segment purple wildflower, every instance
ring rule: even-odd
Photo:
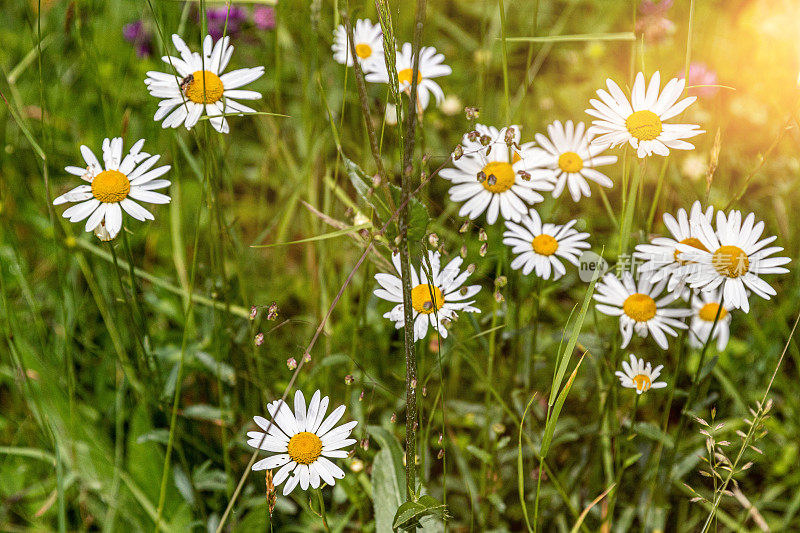
[[[701,97],[712,97],[719,91],[718,87],[707,87],[710,85],[715,85],[719,82],[716,72],[708,67],[705,63],[699,62],[690,63],[687,83],[687,87],[698,86],[703,86],[688,89],[689,94],[694,94]],[[685,74],[682,70],[678,77],[683,79]]]
[[[228,36],[233,36],[239,31],[241,24],[247,20],[247,13],[245,9],[235,6],[212,8],[207,9],[206,13],[208,24],[208,33],[216,40],[222,37],[224,32]]]
[[[253,22],[258,29],[265,30],[270,30],[275,28],[275,9],[271,6],[255,6],[253,9]]]
[[[142,20],[136,20],[124,26],[122,31],[124,39],[134,45],[138,57],[148,57],[152,52],[152,34],[146,28]]]

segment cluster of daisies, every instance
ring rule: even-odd
[[[253,420],[264,432],[248,431],[248,445],[274,454],[253,464],[253,471],[278,469],[272,480],[274,485],[284,484],[283,492],[286,496],[299,485],[303,490],[320,487],[323,482],[331,486],[345,474],[331,459],[347,457],[348,452],[343,449],[357,442],[349,435],[357,423],[353,421],[336,426],[344,414],[345,406],[339,406],[326,416],[330,400],[316,391],[307,407],[302,391],[296,391],[293,411],[280,399],[267,406],[272,421],[258,416]],[[227,36],[215,41],[207,35],[202,44],[202,54],[191,51],[180,36],[173,34],[172,41],[181,57],[165,56],[163,60],[174,73],[148,72],[145,83],[151,95],[161,100],[154,118],[165,128],[183,126],[191,130],[204,116],[219,133],[230,132],[226,116],[252,114],[255,110],[237,101],[259,99],[262,94],[241,88],[265,74],[263,66],[226,71],[234,49]],[[160,157],[143,151],[145,140],[139,140],[124,154],[122,137],[104,140],[102,144],[103,165],[88,146],[80,146],[85,165],[65,167],[66,172],[79,177],[86,182],[56,198],[53,204],[75,203],[62,214],[72,222],[85,221],[85,231],[94,233],[103,241],[113,240],[123,228],[123,210],[138,221],[153,220],[153,214],[137,202],[167,204],[171,197],[156,191],[170,186],[170,181],[160,178],[170,170],[170,165],[156,166]]]
[[[591,195],[590,181],[602,187],[613,187],[612,180],[596,168],[616,163],[618,157],[603,153],[608,149],[628,143],[640,158],[695,148],[685,140],[704,132],[697,125],[666,122],[680,115],[697,97],[682,98],[686,80],[673,78],[661,89],[658,71],[648,81],[641,72],[637,75],[629,99],[615,82],[607,79],[607,90],[600,89],[587,112],[595,118],[588,130],[583,123],[555,121],[547,127],[547,135],[537,133],[531,142],[521,142],[519,125],[499,129],[477,123],[474,130],[464,135],[452,158],[453,168],[442,169],[439,176],[451,182],[449,200],[462,203],[458,215],[474,220],[484,214],[489,225],[504,219],[503,243],[511,247],[511,268],[547,280],[557,280],[566,273],[564,261],[578,266],[583,252],[589,249],[588,234],[576,229],[577,219],[561,224],[543,221],[533,205],[543,201],[545,191],[557,199],[567,188],[574,202]],[[749,311],[749,292],[768,299],[776,291],[759,276],[786,272],[787,257],[771,257],[783,248],[767,247],[777,237],[761,238],[765,226],[752,213],[743,218],[741,212],[715,213],[712,207],[703,210],[697,201],[688,213],[681,208],[675,217],[666,213],[663,220],[672,237],[655,237],[650,243],[637,245],[631,268],[619,274],[606,273],[598,283],[595,298],[598,312],[619,318],[622,350],[628,346],[633,336],[651,337],[660,348],[668,349],[668,337],[678,336],[678,330],[687,330],[690,344],[699,349],[716,338],[719,351],[727,347],[732,310]],[[412,273],[412,300],[415,341],[426,337],[429,324],[444,338],[458,311],[479,312],[470,299],[481,289],[479,285],[463,286],[471,271],[460,272],[461,258],[453,260],[440,270],[440,252],[429,252],[427,264]],[[379,286],[374,295],[397,305],[383,316],[395,322],[397,329],[404,325],[402,282],[397,255],[393,257],[398,274],[376,274]],[[635,388],[638,393],[665,385],[655,381],[662,369],[633,356],[618,374],[623,386]]]
[[[332,47],[334,60],[343,65],[352,66],[354,54],[368,82],[387,84],[391,82],[384,55],[382,30],[379,24],[374,24],[368,19],[358,19],[353,29],[353,52],[351,50],[345,25],[338,26],[334,33],[334,41]],[[433,47],[422,47],[419,52],[417,76],[417,106],[420,113],[428,107],[432,94],[438,106],[444,99],[444,91],[434,79],[451,74],[452,70],[448,65],[443,64],[444,56]],[[411,43],[404,43],[395,53],[395,66],[397,73],[398,91],[410,95],[413,73],[413,56]]]

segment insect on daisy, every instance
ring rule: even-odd
[[[160,157],[141,151],[146,140],[142,139],[135,143],[123,159],[123,139],[118,137],[104,140],[102,145],[104,166],[100,164],[92,150],[86,146],[79,147],[87,167],[69,166],[65,168],[68,173],[82,178],[87,184],[81,185],[58,197],[53,202],[54,206],[73,201],[77,203],[64,211],[63,217],[75,223],[86,219],[85,232],[95,231],[99,238],[106,241],[115,238],[122,226],[122,210],[139,221],[154,220],[153,214],[134,200],[157,204],[168,204],[171,197],[154,191],[169,186],[171,181],[158,178],[171,169],[169,165],[153,168]]]
[[[650,363],[638,358],[634,354],[630,354],[630,364],[626,361],[621,362],[624,371],[616,371],[614,374],[618,376],[623,387],[636,389],[637,394],[641,394],[651,389],[658,389],[666,387],[666,382],[656,382],[664,365],[660,365],[653,369]]]
[[[788,269],[781,267],[791,261],[786,257],[768,257],[783,250],[783,247],[766,247],[778,238],[774,236],[761,239],[765,226],[763,221],[755,222],[755,216],[751,212],[743,221],[741,212],[733,210],[727,216],[722,212],[717,212],[716,225],[716,233],[712,228],[710,220],[700,217],[697,236],[705,248],[702,249],[684,244],[678,244],[679,258],[697,263],[687,275],[687,281],[692,288],[709,291],[722,287],[723,303],[731,308],[741,308],[745,313],[749,312],[748,289],[766,300],[777,293],[760,275],[788,273]]]
[[[360,64],[366,73],[376,69],[379,64],[384,64],[382,33],[380,24],[372,24],[370,19],[358,19],[353,29],[356,55]],[[332,45],[333,57],[336,62],[348,66],[353,66],[352,56],[348,44],[348,36],[344,25],[339,25],[334,32],[334,41]]]
[[[277,454],[256,462],[252,467],[253,471],[279,469],[273,478],[273,484],[277,486],[286,481],[282,494],[289,495],[299,483],[302,490],[307,490],[309,486],[315,489],[320,487],[322,481],[331,486],[335,485],[335,479],[344,479],[345,473],[329,459],[347,457],[348,453],[344,448],[355,443],[356,439],[348,438],[357,421],[349,422],[334,428],[345,412],[345,406],[339,406],[325,418],[330,398],[322,397],[319,390],[314,393],[307,409],[303,392],[298,390],[294,398],[294,413],[284,401],[276,400],[266,406],[273,422],[259,416],[254,417],[255,423],[266,432],[253,431],[247,432],[249,446]]]
[[[643,273],[650,273],[652,282],[657,282],[663,279],[668,280],[667,290],[681,292],[685,284],[686,274],[693,268],[692,263],[684,258],[677,249],[677,244],[682,244],[702,250],[708,250],[697,237],[701,217],[710,223],[712,219],[714,210],[710,205],[704,212],[698,200],[692,206],[689,215],[683,207],[678,210],[676,218],[666,212],[663,216],[663,222],[673,237],[658,237],[651,239],[651,243],[637,245],[633,257],[643,261],[638,270]]]
[[[592,145],[613,147],[629,143],[637,151],[637,155],[641,158],[655,154],[665,156],[669,154],[669,149],[691,150],[694,146],[682,139],[690,138],[705,132],[698,125],[666,123],[666,121],[677,116],[696,100],[696,96],[688,97],[678,101],[685,87],[685,80],[672,78],[660,92],[660,72],[655,72],[646,88],[644,75],[640,72],[636,76],[630,101],[616,83],[611,79],[607,79],[608,92],[602,89],[596,90],[600,100],[590,99],[591,109],[586,109],[587,113],[597,118],[589,129],[589,135],[598,135],[591,141]]]
[[[634,332],[641,337],[647,337],[648,331],[663,350],[668,348],[667,335],[677,336],[676,328],[686,330],[687,326],[681,319],[691,314],[691,310],[679,308],[666,308],[676,299],[675,295],[670,293],[663,297],[659,297],[666,285],[665,279],[654,284],[648,275],[641,274],[636,284],[630,272],[623,272],[621,280],[611,273],[607,273],[598,284],[594,298],[598,303],[595,308],[602,313],[611,316],[619,316],[620,328],[623,337],[621,348],[627,348]]]
[[[600,155],[608,147],[601,145],[590,145],[588,136],[585,132],[585,126],[582,121],[575,125],[570,120],[564,125],[558,120],[547,126],[549,137],[538,133],[535,136],[536,141],[547,155],[543,162],[543,166],[552,172],[551,179],[556,183],[552,193],[554,198],[558,198],[567,187],[574,202],[578,202],[582,196],[591,197],[591,191],[587,180],[591,180],[604,187],[610,188],[614,185],[609,177],[594,168],[617,163],[617,157],[612,155]]]
[[[229,44],[230,39],[227,35],[214,44],[212,37],[207,35],[203,42],[203,54],[193,53],[178,34],[173,34],[172,40],[181,57],[164,56],[162,60],[173,67],[180,76],[149,70],[145,83],[151,95],[162,99],[154,117],[154,121],[162,121],[162,128],[176,128],[182,124],[189,130],[197,123],[204,111],[213,127],[220,133],[229,133],[229,126],[224,114],[236,114],[255,113],[255,110],[236,101],[261,99],[261,93],[240,88],[264,75],[264,66],[234,70],[223,74],[232,56],[234,47]]]
[[[500,214],[504,219],[519,222],[527,213],[529,204],[539,203],[544,199],[537,191],[551,191],[554,185],[548,178],[550,172],[535,168],[541,161],[543,152],[531,143],[519,145],[519,127],[513,126],[502,130],[486,129],[480,136],[484,141],[478,142],[467,134],[463,142],[464,155],[453,159],[454,168],[441,169],[439,175],[455,184],[449,189],[450,199],[455,202],[465,202],[459,210],[459,215],[475,219],[485,211],[487,223],[494,224]],[[475,127],[487,128],[480,124]]]
[[[692,347],[701,348],[708,340],[713,328],[713,336],[717,341],[717,347],[719,351],[724,350],[729,340],[730,334],[731,310],[721,299],[721,294],[719,290],[706,292],[700,291],[694,295],[691,301],[692,309],[692,318],[689,329],[689,343]],[[717,319],[717,326],[713,325]]]
[[[452,70],[448,65],[443,64],[444,55],[436,52],[435,47],[421,47],[419,54],[419,59],[417,85],[417,106],[420,113],[427,108],[430,99],[432,93],[438,105],[444,98],[443,90],[432,78],[444,76],[451,74]],[[400,91],[410,95],[413,72],[413,56],[411,43],[404,43],[400,51],[396,52],[396,66]],[[390,83],[389,75],[385,62],[376,62],[374,71],[366,74],[365,79],[370,82],[377,83]]]
[[[430,279],[424,267],[420,267],[419,276],[412,266],[411,272],[412,282],[412,300],[414,327],[414,341],[421,339],[427,336],[429,324],[445,339],[448,335],[446,327],[447,322],[456,318],[459,311],[468,312],[481,312],[473,306],[474,300],[465,301],[479,292],[480,285],[462,286],[471,273],[471,268],[461,272],[460,267],[463,261],[460,257],[453,258],[444,268],[440,268],[441,258],[439,252],[428,251],[428,258],[430,265]],[[393,309],[382,316],[395,322],[397,330],[405,325],[404,315],[401,270],[399,254],[394,252],[392,259],[398,275],[379,273],[374,276],[380,287],[373,292],[377,297],[397,304]]]
[[[579,256],[582,250],[589,249],[591,245],[585,240],[589,237],[589,233],[580,233],[572,227],[578,222],[573,220],[563,225],[543,224],[539,215],[535,209],[530,209],[529,214],[523,217],[520,224],[506,220],[507,231],[503,235],[503,243],[512,247],[512,253],[519,254],[511,263],[511,268],[516,270],[522,268],[523,275],[527,275],[534,271],[537,276],[545,280],[550,279],[552,272],[552,279],[556,280],[565,274],[566,270],[560,258],[564,259],[577,266],[579,265]]]

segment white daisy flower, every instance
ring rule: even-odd
[[[688,97],[678,101],[684,89],[685,80],[676,78],[671,79],[660,93],[660,72],[654,73],[646,88],[644,76],[641,72],[636,75],[630,102],[615,81],[607,79],[608,92],[601,89],[596,92],[601,100],[591,99],[590,103],[594,108],[585,111],[596,118],[589,129],[589,136],[597,135],[590,144],[612,147],[629,143],[637,152],[639,158],[656,154],[664,156],[669,155],[669,149],[691,150],[695,146],[683,140],[705,132],[698,125],[665,123],[665,121],[677,116],[696,100],[696,96]]]
[[[614,185],[609,177],[594,168],[616,163],[618,157],[610,155],[599,156],[608,147],[601,145],[589,145],[590,138],[585,132],[585,126],[582,121],[575,125],[570,120],[564,125],[558,120],[547,126],[549,138],[542,134],[536,133],[535,140],[547,154],[543,167],[551,170],[555,187],[552,194],[557,199],[567,187],[574,202],[579,201],[582,196],[591,197],[591,191],[587,179],[595,182],[604,187],[610,188]]]
[[[162,128],[172,127],[176,128],[183,123],[188,130],[194,126],[205,112],[214,128],[220,133],[229,133],[229,126],[223,114],[234,114],[255,113],[255,110],[236,101],[261,99],[261,93],[240,88],[264,75],[264,66],[238,69],[223,74],[231,58],[234,48],[229,44],[231,38],[227,35],[213,44],[212,36],[206,36],[203,42],[203,55],[191,51],[179,35],[173,34],[172,40],[181,57],[164,56],[162,60],[173,67],[180,76],[149,70],[145,83],[151,95],[162,99],[154,117],[154,121],[162,121]]]
[[[720,352],[726,347],[730,337],[731,308],[725,303],[721,301],[721,294],[719,290],[707,292],[701,291],[695,294],[691,301],[692,309],[692,318],[689,329],[689,344],[696,348],[702,348],[708,340],[718,313],[717,325],[713,328],[713,338],[717,338],[717,347]]]
[[[623,387],[628,388],[634,388],[639,395],[651,389],[658,389],[666,387],[666,382],[656,382],[664,365],[660,365],[653,369],[650,363],[636,357],[634,354],[630,354],[630,364],[626,361],[621,362],[624,370],[614,372],[619,378]]]
[[[80,146],[86,167],[68,166],[65,171],[81,178],[89,184],[81,185],[58,197],[53,202],[54,206],[73,201],[77,203],[64,211],[63,217],[75,223],[86,219],[85,232],[95,231],[101,240],[112,240],[122,228],[122,209],[134,218],[141,221],[155,219],[150,212],[134,200],[162,205],[170,202],[170,196],[153,191],[169,186],[171,181],[158,178],[171,169],[169,165],[152,168],[161,157],[141,151],[145,141],[141,139],[132,146],[128,154],[123,158],[123,138],[105,139],[102,143],[104,167],[100,164],[94,153],[86,146]]]
[[[480,285],[462,286],[471,273],[470,268],[460,273],[460,267],[463,261],[460,257],[453,258],[444,268],[440,268],[440,253],[429,251],[428,256],[431,269],[429,281],[426,265],[421,266],[419,274],[411,267],[412,285],[412,300],[414,327],[414,341],[427,337],[429,323],[445,339],[448,334],[445,324],[456,318],[459,311],[468,312],[481,312],[473,306],[474,300],[465,301],[479,292]],[[379,273],[374,276],[381,287],[373,292],[377,297],[398,304],[383,316],[395,322],[397,330],[405,325],[404,315],[400,258],[398,253],[393,253],[392,259],[398,275]]]
[[[548,178],[550,172],[535,168],[541,161],[544,152],[528,143],[519,146],[519,128],[513,125],[514,131],[510,136],[511,146],[506,143],[507,127],[500,130],[477,125],[475,130],[490,138],[488,146],[466,135],[463,141],[464,155],[452,161],[455,168],[447,168],[440,171],[439,175],[455,184],[449,190],[450,200],[457,202],[465,201],[458,214],[474,220],[485,211],[487,222],[494,225],[500,213],[505,220],[520,221],[527,213],[528,205],[540,202],[544,199],[537,191],[551,191],[554,185]]]
[[[787,257],[768,257],[784,249],[780,247],[765,247],[776,240],[776,236],[760,239],[764,229],[764,221],[755,222],[754,214],[750,213],[743,221],[740,211],[732,210],[727,217],[723,212],[717,212],[716,232],[712,229],[711,222],[701,216],[696,232],[705,249],[701,249],[683,244],[678,244],[679,258],[697,263],[687,275],[687,281],[692,288],[710,291],[722,287],[723,301],[725,305],[749,312],[748,289],[763,298],[768,299],[777,292],[759,275],[787,273],[788,269],[781,267],[791,261]]]
[[[677,248],[677,244],[683,244],[702,250],[707,250],[697,236],[700,218],[704,218],[708,223],[712,220],[714,209],[710,205],[704,212],[699,201],[695,201],[692,206],[689,215],[683,207],[678,210],[676,218],[666,212],[663,216],[663,221],[673,237],[658,237],[651,239],[651,243],[637,245],[633,257],[644,262],[639,266],[639,272],[651,274],[653,283],[664,279],[668,280],[667,290],[671,291],[681,292],[685,285],[686,274],[693,268],[693,264],[681,256]]]
[[[344,448],[355,443],[356,439],[348,438],[357,421],[349,422],[334,428],[345,412],[345,405],[340,406],[325,418],[330,398],[322,397],[319,390],[314,393],[307,409],[303,393],[298,390],[294,398],[294,414],[287,404],[278,400],[272,402],[267,406],[272,422],[260,416],[253,417],[256,424],[267,433],[252,430],[247,433],[249,446],[277,454],[254,463],[252,471],[279,469],[273,478],[273,483],[277,486],[286,481],[282,494],[289,495],[299,483],[302,490],[307,490],[309,486],[315,489],[319,488],[322,481],[331,486],[335,485],[335,479],[344,479],[345,473],[329,459],[347,457],[348,453]]]
[[[666,280],[653,284],[649,276],[642,274],[636,284],[630,272],[624,272],[621,281],[612,273],[607,273],[598,284],[594,298],[598,303],[595,308],[602,313],[611,316],[619,316],[623,350],[627,347],[634,333],[644,338],[650,333],[658,345],[663,349],[669,348],[666,335],[677,336],[676,328],[686,330],[687,326],[681,319],[691,314],[691,309],[667,308],[669,304],[675,301],[676,296],[672,293],[660,298],[660,296],[666,285]]]
[[[572,228],[578,220],[573,220],[564,225],[543,224],[538,213],[535,209],[530,209],[529,215],[522,218],[521,225],[510,221],[505,221],[508,231],[504,232],[503,243],[512,247],[512,253],[519,254],[511,263],[511,268],[516,270],[522,268],[523,275],[527,275],[534,271],[537,276],[545,280],[550,279],[552,271],[552,279],[557,280],[567,272],[559,257],[579,266],[579,256],[582,250],[589,249],[591,245],[585,240],[589,237],[589,233],[580,233]]]
[[[384,64],[382,32],[380,24],[372,24],[370,19],[358,19],[353,29],[356,55],[363,70],[367,72],[374,70],[376,63]],[[336,62],[348,66],[353,66],[352,56],[348,44],[348,39],[345,25],[339,25],[334,32],[334,41],[332,45],[333,57]]]
[[[443,90],[432,78],[440,77],[451,74],[452,70],[449,66],[443,64],[444,55],[436,52],[435,47],[421,47],[419,54],[417,102],[419,113],[427,108],[432,92],[438,105],[444,98]],[[404,43],[401,49],[396,55],[396,66],[399,84],[399,91],[410,94],[413,71],[412,43]],[[385,62],[377,62],[373,65],[376,70],[366,74],[365,79],[370,82],[377,83],[390,83],[389,76]]]

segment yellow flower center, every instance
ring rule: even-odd
[[[501,193],[510,189],[516,180],[515,174],[511,164],[504,162],[490,162],[482,170],[485,175],[485,179],[482,183],[485,189],[493,193]]]
[[[558,165],[562,171],[570,173],[577,173],[583,168],[584,164],[582,159],[576,152],[564,152],[559,156]]]
[[[706,303],[699,311],[699,316],[702,320],[713,323],[716,317],[719,311],[719,318],[720,322],[727,314],[727,311],[724,307],[720,307],[719,303]]]
[[[646,392],[651,387],[652,383],[650,377],[646,375],[642,374],[637,374],[632,380],[636,387],[637,391]]]
[[[623,304],[623,310],[626,315],[637,322],[647,322],[655,316],[657,310],[655,301],[648,295],[640,293],[634,293],[627,298]]]
[[[683,244],[705,251],[709,251],[698,238],[690,237],[679,241],[679,244]],[[683,265],[690,263],[692,261],[683,260],[678,257],[681,252],[676,249],[673,254],[675,261]]]
[[[187,98],[194,103],[205,104],[210,104],[216,102],[222,98],[224,89],[221,79],[215,73],[207,71],[197,71],[187,77],[181,85]]]
[[[413,70],[409,67],[398,72],[398,78],[400,83],[407,83],[410,85],[412,82],[412,76]],[[417,77],[417,84],[419,85],[422,80],[422,75],[418,70]]]
[[[106,170],[95,176],[91,183],[91,188],[93,196],[101,202],[106,203],[114,203],[119,202],[126,198],[131,189],[130,182],[126,175],[116,170]]]
[[[736,246],[722,246],[715,251],[712,257],[712,265],[719,274],[731,278],[736,278],[745,274],[749,271],[749,259],[746,253],[740,248]]]
[[[355,46],[355,50],[358,57],[362,59],[366,59],[372,55],[372,50],[371,46],[365,43],[360,43]]]
[[[542,234],[535,237],[532,241],[532,247],[535,253],[546,256],[552,255],[557,251],[559,244],[555,238],[546,234]]]
[[[656,139],[662,133],[662,123],[658,115],[648,110],[641,110],[632,113],[626,120],[626,128],[633,137],[643,141]]]
[[[322,443],[320,439],[316,434],[309,432],[300,432],[293,436],[288,443],[288,453],[291,459],[299,464],[308,465],[314,463],[320,457],[322,450]]]
[[[439,310],[444,305],[444,298],[441,290],[437,287],[426,284],[422,284],[415,286],[412,290],[412,306],[418,313],[429,314]],[[431,293],[433,293],[433,300],[431,300]]]

